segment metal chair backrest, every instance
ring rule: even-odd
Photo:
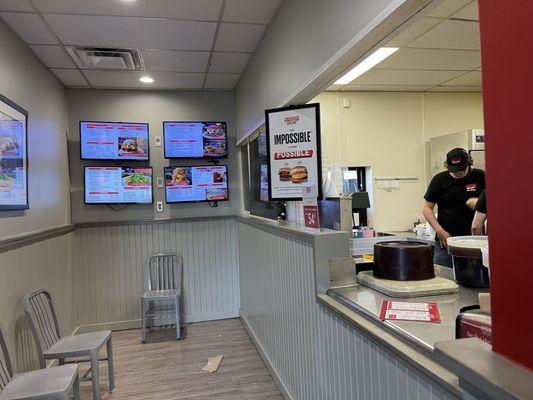
[[[183,260],[181,255],[177,253],[158,253],[150,257],[148,261],[147,275],[148,290],[173,290],[180,289],[182,284],[183,264]]]
[[[29,293],[24,297],[23,304],[24,309],[29,326],[35,341],[40,362],[41,369],[45,367],[45,362],[43,352],[47,350],[61,338],[59,322],[55,311],[50,293],[44,289],[40,289]]]
[[[13,375],[13,371],[7,347],[1,326],[0,327],[0,391],[1,393],[10,381]]]

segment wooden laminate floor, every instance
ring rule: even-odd
[[[103,399],[112,400],[184,399],[199,400],[248,400],[283,399],[239,319],[188,324],[186,339],[179,341],[173,340],[174,330],[162,330],[149,334],[146,344],[140,344],[140,330],[113,332],[116,391],[112,394],[108,394],[107,363],[100,362],[101,391]],[[224,358],[217,372],[211,374],[201,370],[209,358],[223,353]],[[90,382],[81,382],[81,399],[86,400],[92,399]]]

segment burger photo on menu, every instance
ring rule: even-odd
[[[169,171],[171,172],[167,172],[165,176],[166,184],[167,186],[172,185],[192,185],[192,176],[190,168],[179,167]]]
[[[118,140],[119,156],[126,156],[130,154],[136,154],[134,155],[143,154],[148,150],[145,147],[145,143],[143,138],[123,137],[119,137]]]

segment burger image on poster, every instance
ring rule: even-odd
[[[302,198],[301,184],[310,181],[317,181],[319,176],[318,165],[320,155],[318,152],[317,123],[316,119],[318,108],[307,106],[303,108],[275,111],[269,115],[269,136],[271,179],[271,192],[274,199]]]

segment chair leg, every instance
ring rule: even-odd
[[[178,341],[181,337],[181,313],[180,298],[178,295],[175,300],[175,304],[176,322],[176,337]]]
[[[115,389],[114,372],[114,365],[113,352],[112,339],[111,336],[107,342],[107,352],[108,364],[109,386],[109,393],[113,393]]]
[[[73,394],[73,399],[75,400],[79,400],[80,398],[80,387],[79,380],[80,382],[79,373],[77,373],[74,381],[72,390]]]
[[[92,384],[93,396],[93,400],[100,400],[100,392],[99,377],[98,352],[97,350],[91,353],[91,366]]]
[[[141,342],[145,344],[146,338],[146,303],[144,299],[141,299]]]

